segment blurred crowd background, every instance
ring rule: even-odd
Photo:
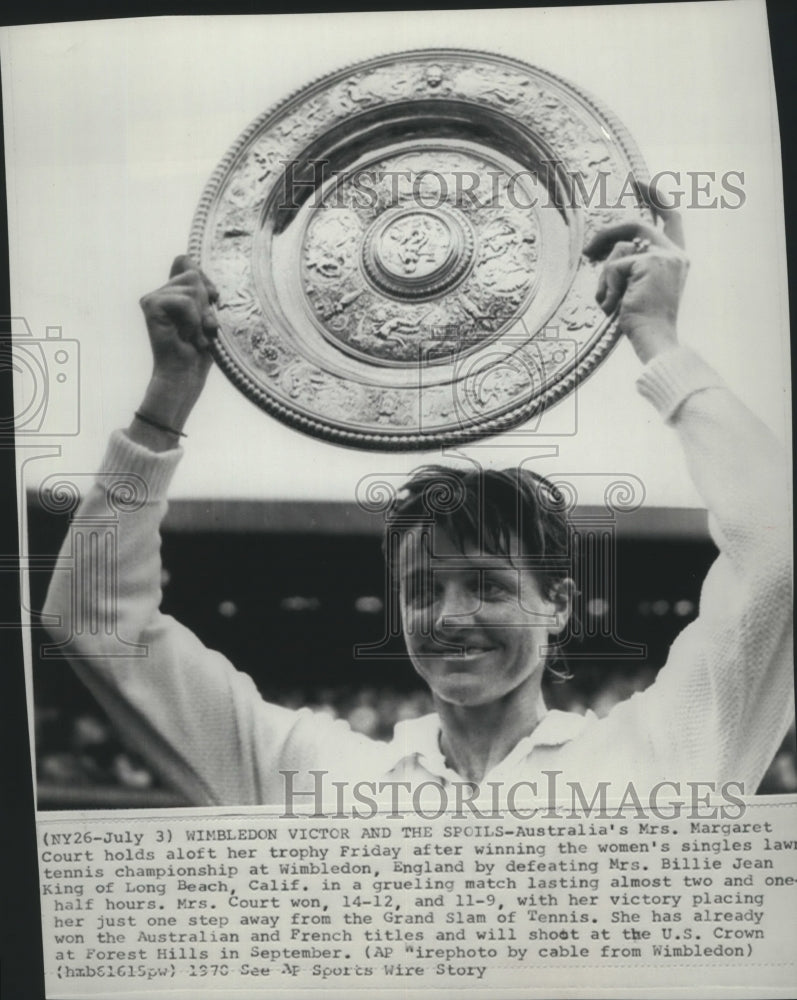
[[[265,698],[289,707],[305,706],[347,720],[353,729],[383,741],[390,738],[395,722],[432,711],[431,698],[404,654],[401,640],[386,628],[386,579],[378,534],[343,530],[298,532],[242,531],[224,525],[212,530],[191,530],[179,524],[163,532],[163,610],[189,626],[209,647],[222,651],[238,668],[251,674]],[[547,674],[543,689],[548,707],[606,715],[615,704],[652,684],[674,637],[696,616],[701,582],[716,552],[706,537],[674,537],[652,531],[651,537],[616,538],[616,561],[611,572],[586,572],[581,579],[577,634],[568,639],[558,665],[569,679]],[[182,803],[135,752],[123,746],[100,708],[62,660],[34,656],[35,735],[39,804],[42,809],[178,805]],[[57,549],[68,527],[68,518],[46,513],[33,504],[29,508],[29,546],[40,571],[31,574],[31,607],[40,609]],[[793,725],[758,789],[759,793],[797,792],[797,751]],[[34,632],[34,651],[45,637]]]

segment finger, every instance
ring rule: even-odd
[[[172,289],[167,286],[166,290],[161,289],[143,296],[140,300],[140,305],[147,318],[159,322],[166,320],[175,325],[181,314],[192,302],[191,297],[183,294],[176,288]]]
[[[674,207],[663,204],[658,192],[646,182],[636,180],[635,182],[641,197],[657,218],[662,220],[664,234],[681,249],[685,249],[685,241],[681,214]]]
[[[203,328],[202,313],[194,298],[186,295],[176,295],[158,302],[159,307],[171,323],[181,340],[190,343],[195,343],[198,336],[202,335]]]
[[[663,228],[665,235],[682,250],[685,248],[685,239],[683,227],[683,222],[681,213],[674,209],[665,209],[667,214],[662,216],[664,221]]]
[[[632,255],[636,253],[636,247],[634,243],[625,241],[618,241],[614,246],[607,259],[607,264],[612,261],[620,258]],[[599,278],[598,288],[596,294],[596,299],[601,306],[609,290],[607,275],[607,269],[605,266],[601,271]]]
[[[216,302],[219,298],[219,292],[215,285],[199,267],[195,263],[189,255],[179,255],[174,260],[170,272],[170,281],[184,276],[192,281],[199,279],[203,284],[207,292],[210,302]]]
[[[175,257],[170,270],[169,277],[171,279],[179,275],[188,271],[199,271],[198,267],[188,255],[179,255]]]
[[[213,339],[217,334],[219,324],[215,309],[210,305],[202,311],[202,330],[205,337]]]
[[[648,239],[653,244],[665,247],[669,246],[669,242],[666,236],[659,230],[649,225],[639,222],[618,223],[601,231],[588,243],[582,252],[591,260],[601,260],[606,259],[613,247],[619,241],[631,242],[636,238]]]
[[[211,339],[201,332],[194,340],[194,345],[199,352],[201,353],[209,351],[211,346]]]
[[[607,262],[623,257],[637,254],[640,252],[637,248],[637,244],[633,242],[621,240],[616,243],[606,259]]]
[[[625,256],[606,265],[603,272],[605,287],[605,292],[599,304],[606,314],[612,314],[620,303],[625,292],[630,274],[635,261],[632,257]]]
[[[186,314],[186,324],[180,335],[183,339],[188,341],[200,351],[206,351],[210,348],[212,340],[217,336],[219,324],[214,307],[210,304],[203,307],[197,304],[195,300],[191,300],[191,304],[188,308]]]
[[[656,216],[662,207],[658,198],[658,192],[652,188],[648,182],[639,179],[635,177],[634,182],[638,197]]]

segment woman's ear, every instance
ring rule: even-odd
[[[557,625],[549,634],[560,634],[565,628],[570,618],[577,589],[574,581],[569,577],[553,583],[549,592],[549,599],[553,604],[558,618]]]

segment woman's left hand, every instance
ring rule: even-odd
[[[683,249],[682,234],[679,214],[669,210],[653,208],[664,220],[663,230],[643,223],[630,222],[608,228],[599,233],[584,249],[585,255],[592,260],[605,260],[599,283],[596,299],[605,313],[611,314],[619,307],[618,321],[621,331],[628,337],[641,361],[647,362],[660,353],[677,345],[677,314],[689,264]]]

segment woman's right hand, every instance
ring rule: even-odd
[[[178,256],[172,265],[169,281],[158,289],[142,297],[140,304],[145,316],[153,354],[154,374],[173,381],[176,385],[199,383],[203,384],[211,364],[210,343],[217,331],[217,321],[213,307],[219,296],[215,287],[187,256]]]
[[[214,285],[187,256],[178,256],[172,265],[169,281],[158,289],[142,297],[140,304],[145,316],[153,357],[152,377],[139,411],[148,419],[173,432],[162,431],[151,423],[138,419],[134,420],[128,433],[136,441],[159,451],[174,447],[190,412],[202,391],[212,362],[209,345],[219,329],[214,307],[219,295]]]

